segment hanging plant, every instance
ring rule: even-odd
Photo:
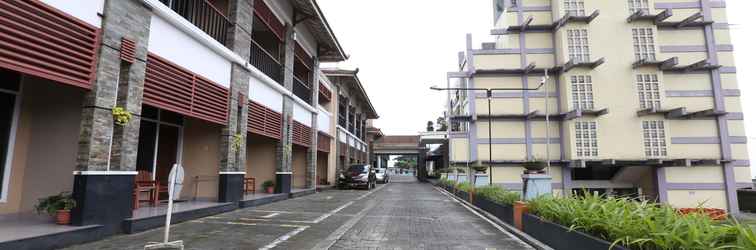
[[[112,109],[112,113],[114,121],[115,124],[121,126],[126,126],[132,118],[132,114],[126,110],[122,107],[117,106]]]
[[[233,146],[236,151],[238,151],[241,149],[243,138],[241,134],[239,133],[238,133],[233,136]]]

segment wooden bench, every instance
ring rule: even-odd
[[[244,180],[244,194],[246,194],[251,191],[254,195],[256,190],[255,178],[253,177],[245,177]]]

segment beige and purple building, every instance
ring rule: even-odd
[[[533,91],[493,91],[490,97],[484,91],[461,90],[451,93],[449,105],[452,123],[450,135],[450,160],[457,166],[493,163],[492,182],[510,189],[522,189],[522,163],[549,160],[553,191],[557,195],[584,190],[608,194],[640,196],[678,207],[713,207],[738,212],[736,189],[752,186],[743,116],[725,1],[701,0],[493,0],[495,27],[491,30],[492,40],[475,49],[468,34],[467,49],[459,54],[459,71],[447,73],[451,87],[492,89],[499,88],[537,88],[543,80],[545,86]],[[488,98],[491,102],[491,146],[489,142]],[[493,159],[489,162],[489,145]]]

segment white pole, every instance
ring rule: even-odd
[[[550,162],[550,125],[549,96],[548,78],[549,79],[548,73],[548,69],[544,69],[544,76],[542,80],[544,86],[545,99],[546,121],[546,158],[547,170],[547,174],[550,174],[551,163]]]
[[[171,179],[170,177],[168,189],[169,195],[168,207],[166,217],[166,223],[164,235],[164,242],[162,242],[168,244],[169,237],[171,217],[173,208],[173,202],[174,188],[178,174],[177,164],[174,164],[173,168],[170,172],[174,174],[173,175]]]

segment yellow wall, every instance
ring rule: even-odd
[[[218,189],[218,178],[220,159],[220,147],[221,129],[220,125],[211,124],[203,121],[186,117],[185,122],[183,140],[182,164],[185,170],[185,176],[184,185],[181,194],[181,198],[191,198],[204,199],[213,201],[217,199]],[[195,181],[195,177],[199,177],[199,181]]]
[[[250,134],[248,137],[247,148],[247,177],[254,177],[256,180],[257,189],[262,191],[262,183],[268,180],[275,182],[276,162],[276,141],[265,137]]]
[[[464,138],[455,138],[451,140],[450,147],[452,152],[451,157],[451,161],[458,162],[467,162],[469,159],[469,143],[468,139]]]
[[[306,170],[306,165],[307,149],[303,147],[294,145],[292,153],[293,154],[292,161],[292,188],[305,188]]]
[[[23,92],[21,96],[21,110],[11,166],[7,201],[0,204],[0,214],[32,211],[39,198],[57,194],[63,191],[72,191],[73,185],[73,177],[72,173],[76,164],[83,92],[79,89],[40,79],[29,77],[23,82]]]
[[[683,208],[694,208],[700,206],[710,208],[718,208],[727,209],[726,195],[724,190],[668,190],[668,203],[673,206]]]

